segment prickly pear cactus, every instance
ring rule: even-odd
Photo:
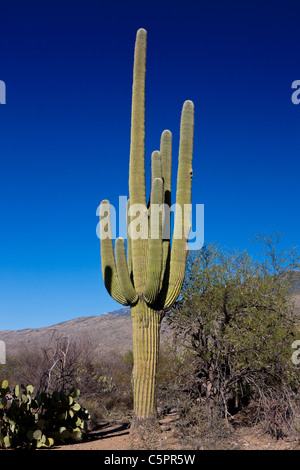
[[[88,412],[78,403],[76,399],[79,395],[79,390],[75,391],[68,395],[62,392],[43,393],[33,396],[34,389],[32,385],[20,386],[16,385],[14,389],[10,390],[8,383],[5,379],[0,388],[0,447],[5,448],[22,448],[35,449],[43,447],[50,447],[56,444],[66,443],[76,440],[81,440],[87,435],[87,422],[89,418]]]

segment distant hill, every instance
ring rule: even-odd
[[[130,312],[130,308],[127,307],[97,316],[81,317],[68,321],[61,322],[52,326],[40,328],[30,328],[19,330],[10,330],[0,331],[0,340],[5,341],[6,347],[7,355],[18,353],[22,350],[45,346],[49,341],[54,331],[59,335],[67,336],[76,341],[86,340],[94,345],[96,344],[99,352],[106,353],[110,351],[116,351],[122,353],[132,349],[132,333]],[[293,272],[292,293],[297,311],[300,316],[300,271]],[[171,339],[171,330],[166,321],[163,319],[161,331],[161,342]]]
[[[60,335],[66,336],[76,341],[86,340],[92,344],[97,346],[98,351],[105,353],[110,351],[114,351],[122,353],[132,349],[132,330],[131,323],[130,308],[122,308],[115,311],[97,316],[81,317],[71,320],[62,322],[48,327],[38,328],[31,328],[19,330],[8,330],[0,331],[0,340],[5,341],[6,347],[7,355],[18,353],[22,350],[45,346],[49,341],[54,331]],[[163,321],[161,332],[161,341],[167,340],[171,334],[170,328],[168,327],[167,322]]]
[[[291,291],[292,295],[300,295],[300,271],[294,271],[292,274],[292,284]]]

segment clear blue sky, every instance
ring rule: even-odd
[[[106,294],[101,277],[99,240],[96,235],[96,208],[105,197],[117,205],[118,195],[128,195],[128,173],[133,52],[136,30],[143,26],[148,32],[146,95],[146,164],[149,171],[151,151],[158,149],[161,131],[169,128],[173,134],[174,174],[176,178],[180,112],[184,100],[191,99],[195,104],[195,120],[193,202],[205,204],[205,240],[240,249],[257,249],[250,241],[258,232],[274,233],[277,229],[283,236],[282,247],[298,245],[300,239],[299,204],[300,148],[300,107],[291,102],[292,82],[300,78],[300,1],[240,1],[208,0],[161,1],[29,0],[2,0],[0,7],[0,80],[6,81],[7,105],[0,105],[0,206],[1,220],[0,243],[0,330],[45,326],[81,316],[97,315],[120,307]]]

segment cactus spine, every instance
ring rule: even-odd
[[[144,29],[139,29],[136,36],[133,77],[130,156],[129,175],[129,195],[127,220],[128,230],[126,255],[125,241],[121,238],[116,239],[114,254],[110,223],[103,214],[110,216],[110,206],[107,200],[101,202],[100,219],[101,260],[104,283],[110,295],[121,304],[131,306],[134,364],[133,372],[134,412],[138,420],[152,417],[156,413],[155,381],[159,349],[160,325],[165,312],[174,304],[180,292],[184,278],[187,253],[187,240],[190,229],[190,217],[183,217],[185,207],[191,203],[192,157],[193,152],[194,106],[191,101],[186,101],[183,106],[181,118],[176,200],[176,209],[172,245],[163,228],[168,226],[170,214],[167,209],[171,207],[172,133],[166,129],[161,135],[160,150],[152,152],[150,202],[147,207],[145,183],[145,92],[146,46],[147,34]],[[140,223],[139,237],[133,237],[130,231],[136,218],[132,208],[140,207],[139,220],[146,220],[146,224]],[[159,216],[155,208],[164,207]],[[149,229],[150,237],[145,228]]]

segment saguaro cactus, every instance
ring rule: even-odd
[[[194,120],[194,104],[190,101],[186,101],[183,106],[181,118],[178,173],[177,178],[176,207],[172,243],[165,229],[169,224],[171,200],[172,133],[166,129],[161,135],[160,150],[152,152],[151,175],[151,192],[148,206],[146,200],[145,177],[145,80],[146,46],[147,32],[143,29],[139,29],[136,36],[133,77],[129,182],[129,195],[127,221],[128,232],[127,239],[127,258],[124,238],[116,238],[114,254],[110,220],[110,206],[107,200],[102,201],[100,208],[100,228],[102,272],[105,285],[110,295],[122,305],[130,305],[132,322],[134,367],[132,376],[134,399],[134,410],[137,420],[149,418],[156,414],[155,382],[159,350],[160,326],[164,314],[175,302],[180,292],[184,278],[187,253],[187,240],[190,229],[190,213],[186,214],[186,209],[190,208],[191,200],[192,163]]]

